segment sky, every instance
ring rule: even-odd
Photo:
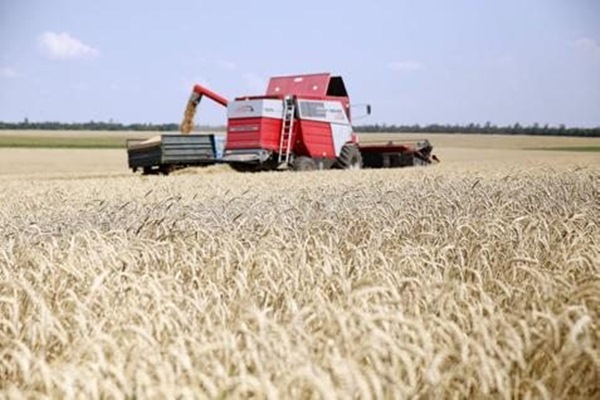
[[[343,76],[353,104],[371,103],[373,115],[356,123],[417,124],[443,123],[542,124],[593,127],[600,126],[600,1],[594,0],[368,0],[237,1],[175,0],[166,1],[136,0],[0,0],[0,121],[58,121],[63,122],[112,121],[124,123],[148,123],[181,122],[185,104],[194,83],[202,84],[228,98],[263,94],[270,76],[307,73],[329,72]],[[205,99],[196,117],[196,124],[224,125],[227,119],[224,108]]]

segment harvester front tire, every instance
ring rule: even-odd
[[[292,169],[295,171],[312,171],[317,169],[317,166],[315,162],[312,158],[304,156],[298,156],[300,157],[296,157],[292,163]]]
[[[337,167],[341,169],[361,169],[363,165],[362,157],[359,149],[357,145],[353,144],[347,144],[342,147],[339,157],[337,159]]]
[[[257,164],[243,163],[232,163],[228,165],[234,170],[234,171],[244,173],[252,173],[261,171],[261,165]]]

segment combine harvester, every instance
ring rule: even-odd
[[[376,142],[372,141],[361,143],[352,128],[350,100],[342,78],[328,73],[271,78],[265,95],[238,97],[232,102],[200,85],[195,85],[187,105],[181,128],[182,135],[164,135],[144,141],[129,140],[127,144],[129,165],[134,171],[141,169],[145,174],[156,173],[167,173],[175,169],[189,166],[227,163],[237,171],[246,172],[289,169],[299,171],[335,168],[343,169],[376,168],[387,168],[429,164],[438,159],[431,154],[433,148],[427,140],[410,143],[398,143],[389,140]],[[196,108],[204,96],[227,108],[227,131],[224,143],[218,135],[191,135]],[[366,115],[370,114],[370,106],[366,106]]]

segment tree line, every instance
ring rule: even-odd
[[[567,127],[563,124],[556,126],[542,125],[535,123],[531,125],[522,125],[517,122],[513,125],[497,126],[488,122],[482,125],[474,123],[464,125],[453,124],[403,125],[374,124],[354,126],[355,131],[363,133],[387,132],[394,133],[443,133],[490,134],[527,135],[564,136],[591,137],[600,137],[600,127],[589,128],[573,127]],[[94,121],[79,123],[68,123],[48,121],[44,122],[31,122],[27,119],[20,122],[0,122],[0,130],[79,130],[102,131],[150,131],[175,132],[180,130],[179,124],[173,123],[140,123],[124,124],[116,122],[98,122]],[[225,131],[225,126],[197,126],[196,129],[202,130]]]
[[[179,131],[179,124],[173,123],[162,123],[158,124],[152,123],[140,123],[124,124],[112,121],[106,122],[91,121],[89,122],[77,122],[67,123],[51,121],[37,122],[30,122],[27,118],[23,121],[19,122],[0,122],[0,130],[68,130],[75,131],[79,130],[102,131]]]
[[[354,127],[357,132],[371,133],[382,132],[405,133],[446,133],[453,134],[457,133],[476,134],[529,135],[564,136],[589,137],[600,137],[600,127],[589,128],[573,127],[567,127],[562,124],[558,126],[541,125],[536,123],[529,125],[522,125],[518,123],[511,125],[499,126],[488,123],[483,125],[472,123],[466,125],[437,124],[419,125],[395,125],[379,124],[358,126]]]

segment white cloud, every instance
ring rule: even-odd
[[[100,56],[100,51],[65,32],[60,33],[52,32],[45,32],[39,36],[39,43],[43,52],[53,59],[71,59],[92,58]]]
[[[0,77],[8,79],[17,78],[22,76],[22,74],[14,68],[6,66],[7,67],[0,67]]]
[[[570,42],[569,43],[570,46],[581,53],[594,59],[600,60],[600,43],[597,41],[588,37],[582,37],[577,39]]]
[[[410,72],[418,71],[423,70],[424,66],[421,62],[409,60],[405,60],[403,61],[396,61],[388,63],[388,68],[395,71]]]

